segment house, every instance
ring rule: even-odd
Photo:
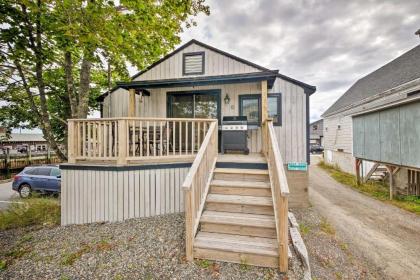
[[[310,130],[309,128],[310,134],[310,144],[311,146],[314,145],[323,147],[324,145],[323,132],[323,119],[320,119],[310,124]]]
[[[20,150],[23,151],[39,151],[39,152],[43,151],[47,152],[49,147],[48,143],[44,138],[42,134],[18,133],[11,133],[9,137],[6,136],[2,139],[0,139],[0,148],[4,151],[7,149],[14,151]]]
[[[417,121],[420,116],[420,44],[402,55],[359,80],[347,91],[322,115],[324,119],[325,159],[327,163],[338,165],[344,171],[356,174],[366,180],[379,168],[385,169],[390,181],[397,187],[390,193],[397,192],[403,194],[419,194],[420,144],[420,122]]]
[[[112,221],[186,211],[186,253],[188,260],[203,258],[241,263],[245,257],[248,264],[277,267],[283,271],[287,270],[288,221],[287,206],[307,206],[307,173],[306,166],[309,162],[309,96],[317,90],[312,86],[195,40],[191,40],[132,77],[131,82],[119,82],[115,88],[100,97],[102,119],[69,120],[69,163],[62,165],[62,225],[107,221]],[[226,116],[247,116],[247,146],[250,155],[230,154],[219,155],[221,120]],[[248,236],[267,237],[258,240]]]

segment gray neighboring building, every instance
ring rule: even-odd
[[[359,172],[362,176],[370,172],[372,166],[376,163],[389,167],[394,170],[400,193],[409,194],[415,181],[414,191],[419,192],[420,173],[420,122],[415,120],[420,119],[420,44],[412,49],[359,80],[334,103],[322,116],[324,120],[325,162],[332,164],[336,164],[343,170],[355,174]],[[365,161],[360,168],[356,169],[356,159]]]
[[[6,137],[0,140],[0,149],[4,150],[9,149],[12,151],[19,149],[24,149],[34,151],[48,151],[48,143],[45,139],[42,134],[18,133],[11,133],[7,139]]]
[[[315,145],[324,146],[323,129],[323,119],[318,120],[310,124],[310,129],[309,127],[310,133],[310,144],[311,146]]]

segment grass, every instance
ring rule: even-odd
[[[61,256],[61,262],[60,260],[61,265],[66,266],[71,266],[85,254],[90,253],[105,251],[110,251],[114,246],[114,245],[105,240],[100,240],[99,242],[92,244],[83,244],[80,249],[74,252],[70,253],[66,253]]]
[[[299,229],[300,233],[304,236],[308,234],[311,230],[310,226],[307,225],[303,223],[300,223],[299,225]]]
[[[15,203],[11,204],[9,208],[0,212],[0,230],[4,230],[29,226],[38,225],[47,226],[60,225],[60,209],[59,200],[54,198],[43,198],[35,197],[33,198],[16,200]]]
[[[331,235],[335,235],[335,230],[333,226],[324,218],[322,218],[320,223],[320,227],[321,231],[322,231],[327,234]]]
[[[387,185],[383,183],[379,182],[371,181],[364,183],[357,184],[356,176],[342,171],[339,167],[327,164],[323,161],[318,163],[318,166],[325,170],[338,182],[351,187],[357,190],[362,193],[379,200],[386,202],[413,213],[420,215],[420,197],[412,196],[408,196],[394,195],[393,200],[389,200],[389,189]]]

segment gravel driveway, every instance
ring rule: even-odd
[[[121,223],[80,225],[39,229],[31,228],[0,232],[0,260],[8,259],[8,264],[5,270],[0,270],[0,279],[128,279],[132,280],[137,279],[284,279],[284,275],[280,274],[278,270],[228,263],[205,261],[186,262],[185,257],[184,232],[184,219],[183,214],[174,214],[149,218],[129,220]],[[286,279],[300,279],[303,271],[295,255]]]
[[[366,257],[374,265],[380,268],[389,279],[419,279],[420,271],[420,217],[414,214],[366,196],[352,189],[337,182],[315,164],[315,156],[310,168],[310,178],[309,194],[311,203],[318,212],[329,220],[337,230],[337,234]]]

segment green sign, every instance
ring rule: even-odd
[[[291,162],[293,163],[288,163],[288,170],[293,171],[307,171],[307,163],[305,162]]]

